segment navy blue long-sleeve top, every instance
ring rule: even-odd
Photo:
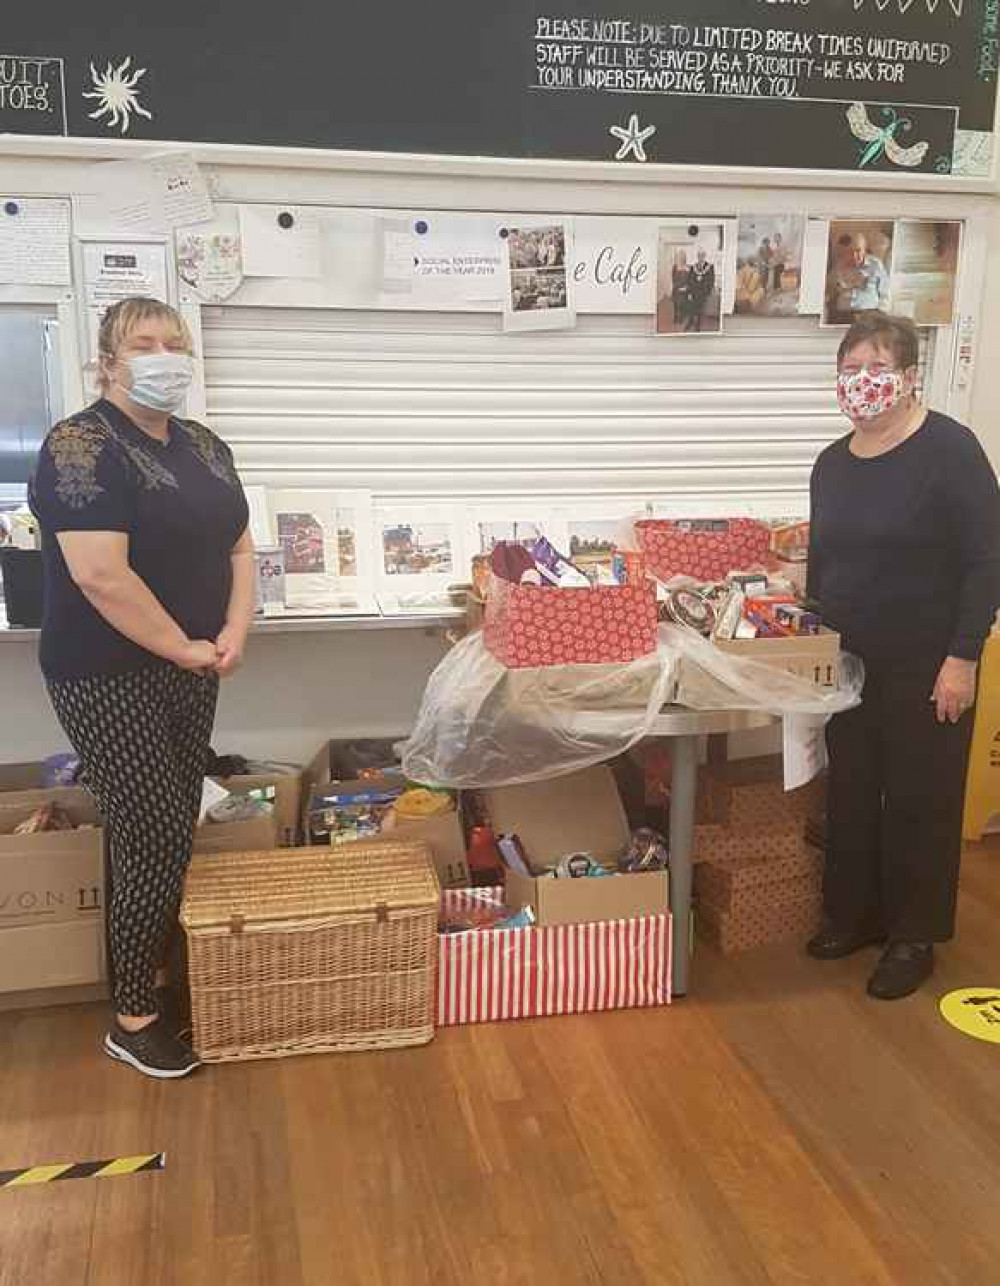
[[[1000,491],[996,475],[974,433],[949,417],[931,410],[922,426],[900,445],[875,458],[859,458],[850,451],[850,435],[826,448],[812,472],[810,550],[808,593],[820,605],[825,623],[841,632],[845,648],[873,661],[954,657],[977,660],[1000,603]]]

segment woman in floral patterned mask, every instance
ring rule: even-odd
[[[253,610],[253,568],[247,504],[229,449],[208,428],[178,415],[194,372],[191,340],[183,320],[171,307],[152,299],[130,298],[111,307],[102,322],[99,339],[100,400],[52,428],[39,454],[30,500],[42,532],[46,588],[40,659],[53,705],[108,826],[112,875],[108,904],[115,1015],[104,1043],[107,1054],[159,1079],[184,1076],[198,1064],[190,1049],[168,1029],[160,1014],[156,976],[192,849],[220,677],[231,673],[240,662]]]
[[[822,453],[813,472],[809,589],[827,624],[840,630],[845,648],[861,656],[867,669],[862,705],[832,720],[827,731],[830,759],[824,930],[809,943],[810,954],[821,959],[838,959],[872,943],[888,943],[867,989],[876,998],[893,999],[912,993],[933,971],[933,944],[954,936],[964,790],[979,656],[1000,602],[1000,496],[996,476],[974,434],[955,420],[922,405],[917,394],[919,335],[910,321],[876,312],[864,316],[848,330],[838,353],[837,396],[853,431]]]

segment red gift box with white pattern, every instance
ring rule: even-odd
[[[771,555],[771,528],[761,521],[740,519],[684,520],[642,519],[635,524],[638,543],[652,573],[663,582],[677,576],[687,576],[702,582],[723,580],[731,571],[750,570],[769,566]]]
[[[671,1002],[671,916],[666,913],[625,920],[516,929],[487,930],[438,935],[437,1027],[554,1015],[665,1005]],[[498,907],[503,906],[503,889],[445,890],[442,895],[443,914],[483,906],[486,899]]]
[[[629,662],[653,653],[657,644],[657,608],[655,586],[651,580],[636,586],[599,586],[587,589],[521,586],[493,577],[488,595],[484,631],[485,643],[490,652],[508,668],[529,668],[569,664],[596,664]]]

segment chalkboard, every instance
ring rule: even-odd
[[[998,0],[648,0],[593,0],[592,4],[550,0],[288,0],[278,3],[244,0],[125,6],[118,0],[53,0],[46,6],[19,5],[0,25],[0,132],[424,153],[831,170],[986,174],[990,164],[998,58]]]

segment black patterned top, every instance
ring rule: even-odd
[[[102,400],[54,426],[42,446],[30,488],[30,504],[42,530],[45,577],[45,605],[41,649],[42,668],[49,680],[126,672],[161,662],[114,630],[73,583],[55,536],[62,531],[110,531],[128,533],[130,564],[191,639],[215,639],[224,622],[231,585],[231,552],[248,523],[248,505],[228,447],[206,427],[193,421],[170,419],[168,441],[155,441],[109,401]]]

